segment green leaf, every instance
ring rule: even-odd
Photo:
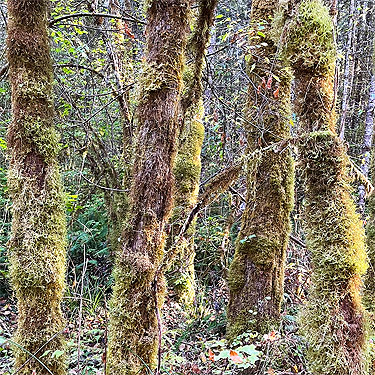
[[[56,358],[57,359],[61,357],[64,353],[64,351],[58,350],[54,351],[52,354],[52,358]]]
[[[230,356],[230,350],[225,350],[221,351],[216,357],[215,355],[215,361],[221,359],[229,358]]]
[[[236,351],[245,353],[246,354],[251,355],[255,354],[258,355],[259,353],[259,351],[255,349],[255,345],[251,344],[252,345],[247,345],[236,348]]]

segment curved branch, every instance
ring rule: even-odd
[[[111,14],[105,13],[76,13],[74,14],[70,14],[66,15],[53,19],[49,20],[49,25],[50,27],[57,23],[67,19],[73,18],[86,17],[101,17],[119,19],[126,21],[132,22],[136,22],[142,24],[146,24],[145,22],[138,19],[132,16],[128,16],[131,18],[124,17],[120,15]]]

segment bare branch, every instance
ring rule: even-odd
[[[72,18],[87,17],[103,17],[108,18],[119,19],[130,22],[136,22],[142,24],[146,24],[145,22],[134,17],[130,15],[127,16],[129,17],[124,17],[120,15],[111,14],[105,13],[73,13],[75,14],[70,14],[66,15],[53,19],[52,18],[49,22],[49,26],[51,27],[57,23],[58,23],[64,20]]]

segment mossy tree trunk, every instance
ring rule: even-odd
[[[247,190],[246,207],[243,215],[241,229],[237,240],[235,254],[229,270],[229,282],[230,294],[228,314],[227,338],[232,340],[250,328],[264,334],[279,321],[283,294],[284,267],[286,251],[290,232],[290,215],[294,200],[293,190],[294,172],[293,162],[288,147],[274,147],[262,152],[262,148],[281,142],[289,137],[290,109],[290,88],[291,76],[278,55],[277,45],[281,30],[279,25],[271,23],[278,7],[278,1],[253,0],[251,12],[252,28],[250,39],[254,54],[248,62],[249,68],[253,66],[250,76],[254,84],[249,87],[248,100],[246,114],[249,121],[245,123],[248,139],[248,155],[259,149],[258,156],[249,161],[247,167]],[[279,22],[283,23],[283,8],[278,11]],[[256,118],[256,128],[251,125]]]
[[[183,129],[179,138],[178,153],[174,165],[175,187],[175,206],[171,218],[171,231],[167,243],[167,249],[173,245],[187,215],[197,202],[201,169],[201,160],[200,156],[204,137],[204,127],[202,123],[204,114],[202,95],[202,74],[206,49],[209,43],[211,26],[214,20],[214,13],[218,0],[199,0],[199,13],[194,25],[194,30],[189,40],[187,48],[187,59],[193,62],[185,67],[184,76],[185,91],[182,98],[180,110],[183,121]],[[195,219],[184,236],[184,238],[179,241],[176,258],[173,265],[170,280],[178,300],[188,306],[193,304],[195,297],[195,277],[194,266],[195,250],[194,245]]]
[[[64,321],[60,307],[64,289],[66,231],[64,199],[57,162],[58,138],[53,126],[53,117],[54,113],[52,96],[53,82],[53,74],[47,30],[48,21],[46,12],[50,2],[46,0],[23,1],[8,0],[8,31],[7,46],[12,97],[13,120],[8,129],[8,145],[10,152],[10,162],[8,180],[10,194],[12,201],[12,226],[11,237],[8,244],[9,248],[10,270],[12,283],[18,302],[18,325],[14,340],[22,349],[15,349],[15,368],[19,369],[18,374],[33,374],[42,375],[51,373],[58,375],[66,373],[66,356],[51,356],[56,350],[64,351],[64,341],[61,332],[64,327]],[[47,350],[51,351],[41,359],[45,366],[30,357],[27,351],[40,358]]]
[[[202,148],[204,136],[204,127],[202,123],[202,117],[204,112],[203,103],[200,103],[201,110],[197,113],[193,109],[188,112],[185,117],[185,127],[180,137],[179,147],[173,170],[175,178],[175,204],[171,218],[171,229],[169,237],[167,241],[167,249],[175,245],[176,236],[178,236],[186,218],[197,202],[201,169],[201,160],[200,156]],[[178,301],[190,307],[193,303],[195,298],[195,283],[194,260],[195,256],[194,239],[196,221],[195,218],[182,239],[180,239],[176,249],[171,249],[172,252],[175,251],[176,255],[169,278]]]
[[[158,272],[162,258],[165,239],[164,227],[169,218],[173,204],[172,194],[174,182],[172,169],[175,157],[178,132],[178,112],[182,83],[183,57],[188,31],[188,16],[190,12],[190,0],[152,0],[147,3],[147,13],[148,23],[146,31],[147,45],[144,74],[141,84],[140,101],[138,111],[139,126],[130,196],[129,216],[124,230],[122,248],[118,253],[114,272],[115,282],[110,312],[110,330],[107,373],[119,375],[126,374],[150,374],[149,368],[154,368],[157,360],[158,340],[160,325],[157,318],[157,313],[163,302],[165,289],[163,275]]]
[[[313,266],[312,283],[308,302],[302,313],[301,320],[302,331],[309,342],[308,357],[310,369],[314,374],[361,375],[366,373],[365,348],[365,324],[360,292],[361,286],[361,278],[367,267],[364,240],[364,232],[351,197],[347,171],[348,159],[345,148],[335,131],[336,126],[334,84],[334,78],[336,54],[333,36],[334,29],[329,10],[318,0],[303,0],[299,7],[298,13],[289,28],[287,51],[295,72],[296,112],[304,133],[300,145],[300,158],[304,172],[306,187],[306,223],[307,245],[311,252]]]

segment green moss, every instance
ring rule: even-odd
[[[7,47],[9,66],[9,75],[12,88],[12,104],[13,120],[8,129],[8,146],[10,153],[10,161],[8,179],[9,192],[12,202],[12,228],[9,243],[10,276],[17,299],[18,313],[18,324],[14,339],[19,347],[15,347],[15,367],[20,375],[29,375],[34,372],[41,375],[48,374],[47,370],[27,354],[25,350],[36,354],[39,358],[47,349],[51,353],[43,357],[42,361],[54,375],[64,375],[67,369],[66,354],[52,358],[52,353],[57,350],[65,352],[65,341],[62,333],[65,323],[60,306],[64,293],[66,237],[65,202],[57,163],[58,139],[53,126],[53,101],[52,96],[53,72],[49,51],[49,42],[47,34],[47,10],[48,2],[44,0],[35,0],[32,7],[25,1],[8,0],[9,15]]]
[[[368,211],[368,222],[366,226],[366,238],[368,251],[368,255],[370,266],[366,275],[364,285],[365,283],[364,303],[367,310],[374,314],[375,312],[375,271],[374,267],[375,261],[375,195],[373,192],[369,198],[367,203]]]
[[[336,57],[336,51],[333,38],[334,33],[332,19],[328,9],[321,0],[304,0],[299,7],[297,15],[289,26],[287,39],[285,49],[291,64],[294,68],[302,70],[306,69],[309,70],[314,69],[314,74],[324,74],[331,69],[335,63]]]
[[[296,93],[295,109],[305,134],[299,145],[300,157],[306,183],[306,209],[305,213],[307,245],[311,252],[313,271],[309,298],[301,313],[300,319],[301,331],[309,342],[307,357],[310,371],[316,375],[330,374],[345,375],[363,375],[367,373],[366,348],[366,322],[361,300],[361,278],[368,268],[364,240],[364,231],[352,198],[347,169],[349,162],[344,146],[335,133],[334,88],[333,84],[335,55],[332,21],[328,9],[324,7],[321,1],[302,1],[296,19],[290,24],[287,49],[291,63],[295,71]]]
[[[167,243],[167,249],[171,246],[182,225],[185,218],[197,201],[201,171],[201,160],[200,156],[204,137],[204,127],[201,121],[204,114],[202,99],[196,106],[189,108],[185,116],[185,127],[183,132],[180,137],[180,143],[174,166],[175,186],[175,206],[172,213],[171,220],[172,225],[170,237]],[[186,238],[180,243],[176,252],[177,255],[170,272],[169,283],[172,285],[178,300],[188,306],[193,304],[195,296],[195,285],[194,260],[195,256],[194,241],[194,237],[196,222],[195,219],[186,234]]]

